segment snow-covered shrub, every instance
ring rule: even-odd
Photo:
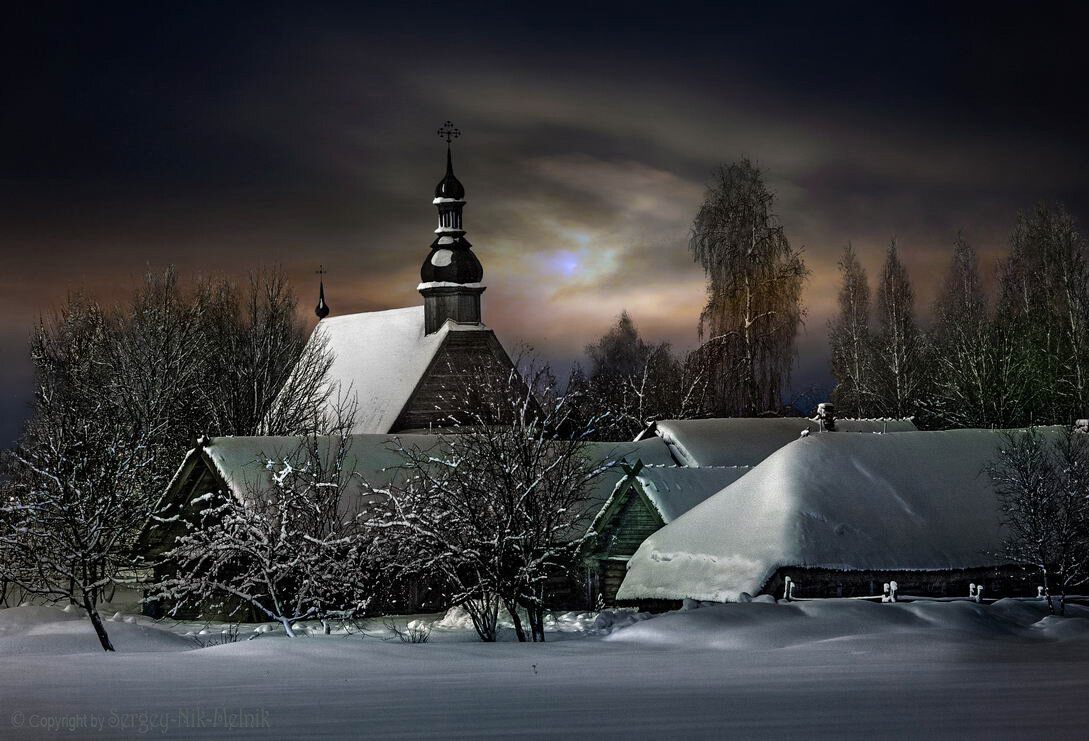
[[[393,571],[403,578],[424,578],[442,585],[451,604],[463,607],[483,641],[495,641],[500,608],[507,610],[520,641],[527,639],[519,610],[527,614],[532,640],[544,640],[547,581],[571,570],[589,521],[589,493],[591,484],[609,465],[594,463],[583,452],[593,429],[574,422],[572,400],[555,392],[554,380],[545,368],[524,377],[514,370],[498,373],[485,367],[475,374],[473,388],[453,393],[448,402],[454,427],[426,449],[398,444],[402,475],[386,490],[385,511],[368,520]]]
[[[323,453],[315,437],[308,437],[293,454],[267,462],[274,484],[269,488],[251,490],[243,500],[225,493],[194,501],[195,519],[188,533],[179,538],[164,560],[174,573],[160,583],[157,598],[174,602],[174,611],[185,605],[222,609],[235,616],[247,608],[281,624],[288,636],[295,636],[293,626],[304,620],[350,619],[364,611],[373,595],[377,566],[362,522],[366,513],[360,500],[344,493],[355,472],[344,465],[352,438],[342,433],[338,445]]]
[[[1042,580],[1045,599],[1053,610],[1052,588],[1060,591],[1060,613],[1064,608],[1066,590],[1071,587],[1089,582],[1089,438],[1069,430],[1050,446],[1034,428],[1024,432],[1008,434],[998,459],[990,466],[989,472],[998,492],[1006,535],[1001,556],[1009,561],[1036,571]]]
[[[432,623],[419,620],[411,620],[403,627],[399,626],[395,620],[391,618],[383,619],[383,625],[390,634],[402,643],[419,644],[428,642],[432,631]]]
[[[240,634],[240,629],[238,624],[230,624],[225,628],[218,632],[204,630],[200,631],[197,635],[192,637],[195,643],[201,648],[205,648],[213,646],[235,643],[241,639]]]

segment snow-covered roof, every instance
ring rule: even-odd
[[[295,436],[228,436],[207,439],[203,447],[189,451],[179,471],[186,471],[194,458],[202,455],[235,496],[245,499],[272,488],[271,472],[265,467],[269,459],[293,459],[306,438]],[[425,451],[442,444],[442,436],[421,434],[359,434],[351,436],[343,467],[358,474],[345,489],[345,496],[359,496],[368,487],[384,487],[394,479],[402,459],[397,449],[397,441],[407,449],[417,448]],[[637,442],[587,442],[585,449],[587,456],[595,462],[620,461],[631,463],[641,459],[646,465],[662,466],[673,463],[668,448],[661,439],[652,438]],[[601,508],[625,473],[620,467],[614,467],[598,478],[590,494],[589,509],[595,513]],[[322,436],[317,439],[318,450],[323,460],[330,461],[337,452],[338,440],[337,436]],[[177,474],[168,492],[181,480]]]
[[[617,599],[684,598],[712,601],[734,601],[742,591],[755,595],[779,568],[791,566],[851,570],[938,570],[994,566],[1002,532],[996,495],[985,467],[993,461],[1004,438],[999,430],[960,430],[889,435],[821,434],[798,439],[776,452],[739,479],[646,539],[631,560]]]
[[[746,466],[693,468],[680,466],[645,466],[636,477],[641,489],[658,512],[664,523],[668,524],[692,508],[732,483],[751,469]]]
[[[482,325],[459,325],[449,321],[430,335],[425,334],[424,307],[420,305],[406,308],[353,314],[327,318],[318,323],[311,338],[324,338],[333,357],[330,373],[330,382],[346,399],[357,403],[353,433],[385,433],[390,431],[450,331],[491,331]]]
[[[656,434],[666,441],[678,462],[688,466],[755,466],[778,449],[798,439],[802,432],[818,433],[821,426],[814,420],[803,418],[714,418],[690,420],[661,420],[656,425]],[[901,432],[918,430],[911,420],[875,419],[837,419],[836,432],[825,434]]]

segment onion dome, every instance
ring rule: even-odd
[[[433,202],[438,212],[438,227],[434,230],[436,235],[420,271],[421,282],[418,289],[424,298],[425,318],[425,333],[430,334],[450,320],[463,324],[479,324],[481,320],[480,296],[484,289],[481,283],[483,276],[482,266],[465,235],[462,221],[465,191],[464,187],[454,174],[450,142],[461,134],[448,120],[437,133],[448,142],[445,176],[436,187]]]
[[[462,237],[450,244],[440,244],[441,237],[433,243],[431,251],[421,267],[421,282],[426,283],[479,283],[483,277],[483,268],[475,254],[471,251],[469,243]]]

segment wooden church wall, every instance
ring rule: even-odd
[[[457,409],[460,398],[464,398],[465,386],[486,371],[507,372],[513,365],[491,331],[451,331],[395,423],[389,432],[403,432],[411,430],[426,431],[435,427],[451,426],[450,417]]]

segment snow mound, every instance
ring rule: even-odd
[[[632,558],[617,599],[666,598],[729,602],[744,592],[757,595],[777,569],[789,566],[846,570],[939,570],[1002,565],[991,554],[999,552],[1002,534],[997,498],[985,468],[994,459],[1004,438],[999,430],[961,430],[938,432],[906,432],[888,435],[824,433],[794,440],[732,484],[647,538]]]
[[[104,653],[89,619],[80,612],[42,606],[0,609],[0,657],[19,655],[63,655]],[[193,641],[164,630],[125,622],[108,622],[104,623],[111,641],[119,653],[184,651],[196,648]]]
[[[1065,617],[1051,616],[1043,601],[1002,600],[989,606],[972,602],[918,602],[885,604],[845,598],[773,604],[763,603],[721,604],[660,615],[651,620],[634,622],[608,635],[605,640],[657,646],[705,649],[776,649],[839,641],[868,642],[872,644],[939,642],[955,643],[1010,637],[1029,640],[1089,642],[1089,608],[1067,604]]]

